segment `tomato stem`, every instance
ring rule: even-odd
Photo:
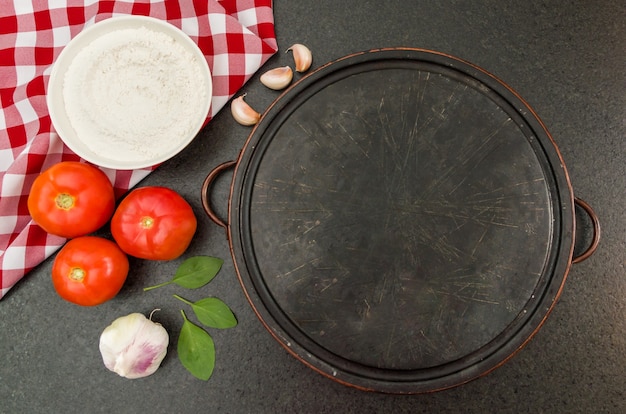
[[[70,194],[66,193],[62,193],[58,194],[55,200],[56,206],[60,209],[64,210],[68,210],[74,207],[75,202],[75,198]]]
[[[140,223],[141,227],[147,229],[151,228],[154,224],[154,218],[149,216],[145,216],[141,218]]]
[[[84,269],[77,267],[73,267],[70,271],[68,275],[68,278],[73,281],[77,282],[81,282],[84,280],[86,273]]]

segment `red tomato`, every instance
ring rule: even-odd
[[[130,255],[140,258],[152,260],[171,260],[180,256],[188,247],[196,230],[197,220],[190,205],[176,191],[163,187],[143,187],[131,191],[120,203],[111,220],[111,230],[113,237],[123,251]]]
[[[84,306],[94,306],[105,302],[116,296],[126,280],[129,269],[129,262],[127,257],[124,253],[114,242],[100,237],[90,236],[84,236],[69,240],[58,253],[54,261],[52,271],[52,281],[55,289],[62,298],[70,302]]]
[[[105,174],[100,169],[88,164],[77,162],[61,162],[51,167],[39,175],[34,181],[29,194],[27,204],[29,212],[35,222],[48,233],[67,238],[71,238],[86,235],[99,229],[111,218],[115,207],[115,198],[113,186]]]

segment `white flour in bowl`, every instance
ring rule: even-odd
[[[170,36],[144,27],[115,30],[102,36],[90,43],[76,55],[65,74],[63,86],[63,98],[68,118],[77,135],[90,150],[101,157],[122,161],[150,160],[163,154],[175,151],[182,141],[190,140],[197,127],[199,112],[208,98],[205,82],[196,56]]]

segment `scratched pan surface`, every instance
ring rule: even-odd
[[[551,137],[529,106],[511,89],[485,71],[459,59],[425,50],[394,49],[373,51],[350,56],[320,68],[285,92],[268,110],[250,136],[235,167],[229,206],[229,236],[239,278],[256,313],[278,342],[309,367],[339,382],[362,389],[393,393],[420,393],[456,386],[487,373],[506,361],[535,334],[558,298],[571,263],[574,225],[573,196],[563,162]]]

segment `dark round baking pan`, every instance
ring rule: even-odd
[[[300,361],[329,378],[360,389],[392,393],[416,393],[434,391],[462,384],[487,373],[504,363],[537,332],[559,297],[572,262],[583,260],[594,252],[601,234],[597,217],[587,203],[574,197],[564,162],[548,130],[527,103],[506,84],[479,67],[449,55],[420,49],[383,49],[352,55],[325,65],[295,83],[269,107],[251,133],[237,160],[219,165],[207,176],[201,193],[209,217],[226,229],[238,277],[252,307],[272,336]],[[226,168],[234,168],[227,220],[219,219],[210,206],[210,185]],[[574,257],[576,219],[575,204],[588,213],[594,229],[589,248]]]

